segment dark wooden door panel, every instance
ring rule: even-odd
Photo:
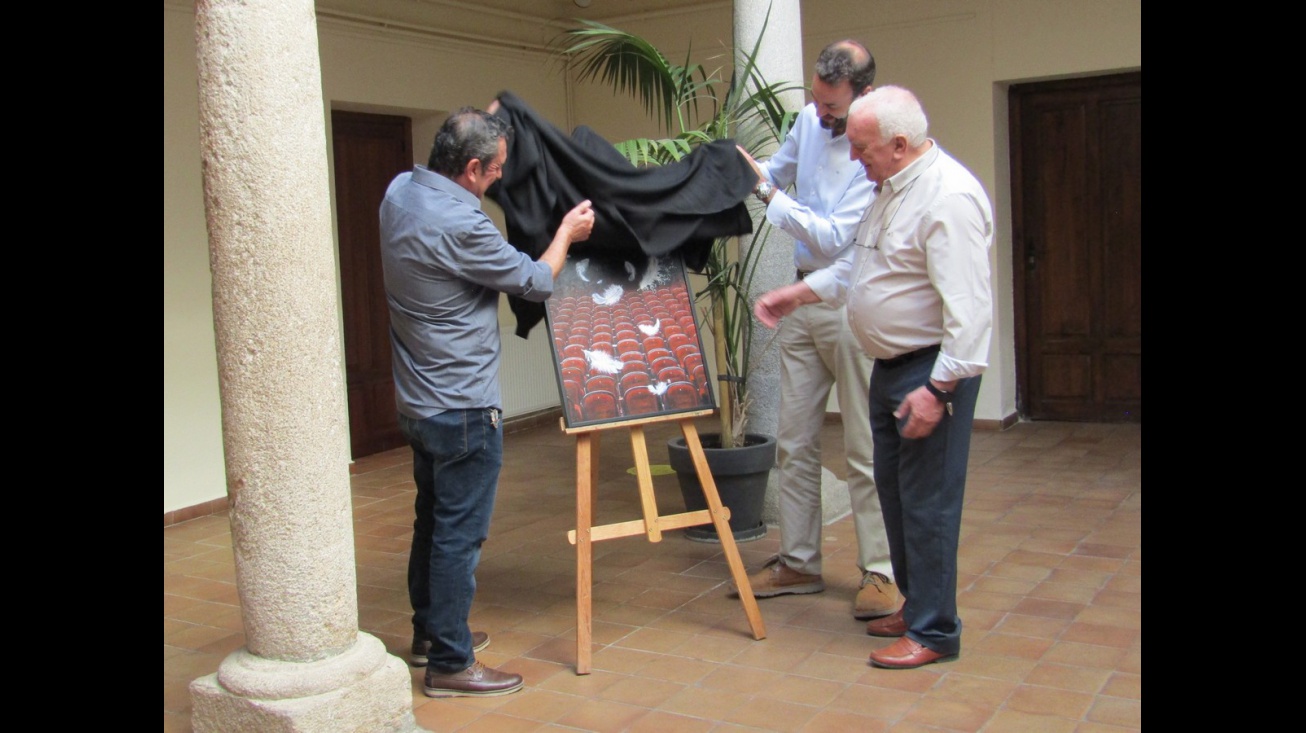
[[[396,420],[389,334],[389,324],[379,252],[379,207],[388,183],[399,173],[412,167],[410,119],[403,117],[332,111],[337,220],[340,246],[340,268],[343,305],[348,404],[350,414],[351,450],[355,458],[405,445]]]
[[[1102,421],[1141,421],[1141,73],[1013,86],[1011,92],[1013,171],[1013,206],[1019,401],[1022,414],[1031,419]]]

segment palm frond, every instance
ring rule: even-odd
[[[689,141],[679,138],[652,139],[648,138],[637,138],[616,143],[613,146],[636,167],[645,167],[653,165],[663,165],[680,160],[691,152],[692,147]]]
[[[593,21],[585,20],[584,27],[566,31],[572,42],[560,51],[576,71],[578,81],[597,80],[610,87],[617,93],[626,93],[639,100],[647,114],[660,120],[665,130],[673,130],[678,112],[688,98],[692,99],[709,81],[699,65],[675,65],[648,41],[636,35]]]

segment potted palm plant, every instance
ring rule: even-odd
[[[670,136],[661,139],[637,138],[616,143],[617,149],[636,166],[657,165],[681,159],[700,143],[730,138],[755,157],[768,145],[782,142],[797,113],[785,111],[780,96],[795,85],[766,83],[755,64],[762,33],[751,50],[740,54],[728,81],[687,58],[683,65],[674,64],[654,46],[638,36],[594,21],[580,21],[583,26],[566,32],[560,54],[576,72],[578,81],[596,80],[639,99]],[[733,237],[716,239],[702,273],[707,281],[697,298],[704,304],[715,347],[720,425],[719,433],[702,435],[705,454],[724,504],[732,509],[731,526],[736,540],[756,539],[767,532],[761,517],[767,477],[775,461],[775,437],[748,433],[748,376],[753,356],[753,321],[749,299],[750,286],[771,226],[763,218],[757,231],[745,242]],[[670,463],[677,472],[688,510],[707,508],[683,437],[668,442]],[[685,530],[690,538],[713,541],[717,536],[711,527]]]

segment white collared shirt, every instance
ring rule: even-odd
[[[821,127],[815,104],[808,104],[800,112],[782,146],[770,159],[759,166],[777,188],[766,210],[767,221],[796,238],[795,265],[798,270],[811,271],[827,267],[842,257],[851,257],[850,242],[863,212],[873,198],[874,185],[866,177],[861,163],[850,158],[850,145],[846,134],[832,138],[830,131]],[[783,190],[796,183],[796,195],[792,197]]]
[[[878,359],[892,358],[930,345],[942,345],[930,377],[943,382],[979,375],[987,368],[992,322],[992,303],[989,252],[995,234],[991,206],[981,184],[969,171],[931,140],[931,150],[886,181],[856,231],[853,262],[842,261],[806,281],[825,302],[846,300],[849,324],[867,354]]]

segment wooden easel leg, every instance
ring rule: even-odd
[[[593,493],[597,471],[596,453],[597,433],[588,433],[577,436],[576,553],[577,649],[576,674],[590,674],[591,668],[592,569],[591,528],[593,524],[594,497]]]
[[[652,479],[647,447],[643,427],[638,425],[630,427],[633,456],[637,475],[639,492],[645,524],[645,531],[649,542],[656,543],[662,541],[662,532],[658,523],[659,516],[653,491]]]
[[[718,491],[708,466],[696,428],[691,420],[682,420],[681,427],[713,519],[713,523],[719,537],[735,584],[755,639],[766,638],[766,630],[747,575],[727,520],[724,515]]]

